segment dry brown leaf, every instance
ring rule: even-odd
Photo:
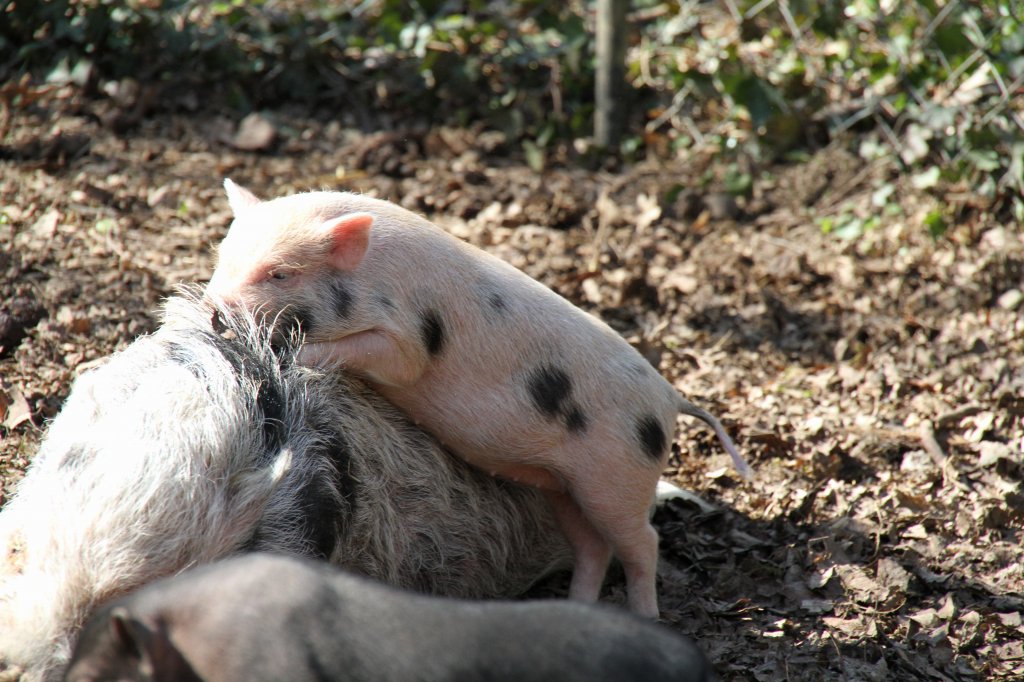
[[[1024,289],[1009,289],[1001,294],[997,300],[997,305],[1002,308],[1008,310],[1015,310],[1024,303]]]
[[[862,661],[847,657],[842,660],[843,670],[845,674],[845,679],[850,680],[862,680],[865,682],[883,682],[892,679],[891,672],[884,657],[873,663]]]
[[[856,601],[863,603],[874,602],[884,598],[888,592],[881,586],[861,567],[853,565],[837,565],[836,571],[845,587]]]
[[[948,622],[953,620],[956,616],[958,612],[953,596],[953,593],[947,593],[944,597],[941,607],[937,610],[937,616],[941,619]]]
[[[921,524],[914,524],[904,529],[902,536],[908,539],[925,539],[929,537],[929,534],[926,528]]]
[[[582,281],[581,287],[587,300],[595,304],[599,304],[603,301],[600,285],[595,278],[587,278]]]
[[[995,645],[993,648],[997,657],[1002,660],[1013,660],[1017,661],[1024,660],[1024,639],[1017,640]]]
[[[949,624],[941,621],[940,618],[939,624],[926,628],[922,628],[922,630],[912,635],[911,639],[916,642],[924,643],[932,647],[942,645],[948,642],[949,636]]]
[[[969,610],[962,614],[959,620],[961,623],[970,626],[976,626],[981,622],[982,618],[981,614],[975,610]]]
[[[272,145],[277,135],[277,130],[270,120],[255,111],[242,119],[235,134],[231,139],[231,143],[235,148],[246,151],[258,151],[267,149]]]
[[[931,508],[932,504],[924,495],[914,494],[902,489],[897,489],[895,494],[901,505],[916,512],[920,512],[925,511]]]
[[[6,410],[6,414],[3,421],[3,425],[7,430],[12,430],[24,422],[31,419],[31,409],[23,394],[15,388],[11,390],[9,396],[10,402]]]
[[[910,575],[898,562],[890,558],[886,557],[879,560],[877,566],[877,581],[889,591],[890,595],[894,592],[905,592],[909,584]]]
[[[839,617],[823,617],[822,620],[828,627],[841,632],[848,636],[856,638],[868,638],[877,636],[877,625],[875,619],[863,615],[848,619]]]
[[[978,465],[984,467],[990,467],[998,463],[999,459],[1006,459],[1013,460],[1014,450],[1006,443],[984,440],[974,445],[979,454],[978,461]]]
[[[56,316],[56,321],[65,327],[69,333],[82,334],[88,334],[91,328],[91,319],[84,313],[67,306],[63,306],[58,312]]]
[[[908,616],[909,619],[917,623],[924,628],[931,628],[939,624],[941,620],[934,608],[925,608]]]
[[[811,589],[819,589],[825,586],[833,576],[835,572],[835,566],[828,566],[827,568],[813,572],[809,577],[807,583]]]
[[[637,203],[638,214],[635,220],[635,229],[637,233],[645,232],[651,225],[661,217],[662,210],[656,197],[651,197],[642,193],[637,196],[636,205]]]
[[[670,270],[661,281],[661,286],[673,288],[684,294],[692,294],[698,289],[699,281],[694,275],[690,274],[692,269],[683,264]]]
[[[55,233],[62,215],[60,211],[56,209],[51,209],[42,215],[33,225],[31,231],[34,237],[44,239],[51,239]]]
[[[1008,613],[1000,613],[996,614],[1002,625],[1006,627],[1015,628],[1019,628],[1022,624],[1022,616],[1020,612],[1012,612]]]
[[[834,603],[832,600],[824,599],[803,599],[800,603],[800,608],[808,613],[817,614],[827,613],[832,611],[834,607]]]
[[[173,207],[177,202],[175,194],[169,185],[163,185],[147,192],[146,199],[147,205],[152,208],[163,207]]]
[[[728,476],[732,469],[728,466],[724,466],[722,467],[707,471],[704,475],[707,478],[712,479],[716,479]]]
[[[984,411],[973,416],[969,421],[973,421],[973,427],[963,435],[969,441],[979,443],[983,440],[985,435],[990,431],[996,419],[995,413],[991,411]]]

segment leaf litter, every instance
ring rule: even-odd
[[[7,499],[78,371],[153,329],[159,304],[176,283],[209,277],[212,250],[231,220],[219,183],[226,174],[266,197],[313,188],[349,189],[394,200],[523,269],[616,328],[689,397],[719,415],[758,472],[752,483],[739,479],[710,432],[682,419],[665,478],[699,497],[670,500],[654,514],[661,537],[660,598],[664,623],[697,639],[725,680],[1005,680],[1024,678],[1024,565],[1021,544],[1024,521],[1024,320],[1019,300],[1024,261],[1021,229],[973,213],[937,241],[913,218],[935,209],[935,195],[832,144],[801,164],[766,166],[749,197],[731,198],[729,210],[713,210],[724,189],[699,177],[716,163],[650,159],[611,174],[562,165],[554,152],[540,174],[509,152],[499,133],[452,129],[363,133],[282,110],[240,125],[217,113],[151,113],[128,128],[108,128],[92,109],[103,105],[62,90],[12,115],[0,152],[0,318],[12,319],[0,356],[0,501]],[[895,187],[886,197],[903,208],[855,240],[823,235],[814,219],[845,203],[869,206],[878,174]],[[568,578],[556,575],[534,593],[564,595]],[[607,600],[624,601],[621,572],[611,572]],[[18,297],[37,303],[39,315],[13,309]]]

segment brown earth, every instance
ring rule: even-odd
[[[750,483],[738,479],[711,433],[692,421],[682,425],[666,477],[708,502],[672,501],[655,515],[663,539],[659,597],[667,624],[698,639],[725,680],[907,680],[1020,679],[1024,674],[1024,565],[1022,558],[1024,450],[1024,237],[1018,225],[998,223],[970,191],[943,187],[955,225],[938,241],[929,237],[921,219],[938,205],[934,192],[915,190],[891,161],[863,162],[838,142],[799,164],[760,167],[751,197],[735,202],[719,191],[721,170],[713,160],[648,161],[613,172],[593,172],[553,163],[541,174],[514,160],[500,135],[452,129],[367,135],[283,111],[237,137],[237,121],[219,114],[144,116],[59,90],[10,115],[0,157],[0,503],[9,496],[78,371],[153,328],[157,307],[175,284],[209,277],[212,251],[231,219],[219,184],[226,175],[267,197],[313,188],[351,189],[396,201],[513,263],[618,329],[688,396],[721,416],[758,473]],[[842,213],[881,217],[880,226],[851,241],[823,234],[815,219]],[[613,574],[608,599],[622,600],[621,579]],[[564,576],[545,587],[563,590]]]

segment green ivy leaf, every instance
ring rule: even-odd
[[[544,149],[532,140],[523,140],[523,149],[526,161],[528,165],[534,172],[539,173],[543,172],[546,164],[546,155]]]
[[[929,212],[923,220],[924,224],[932,238],[940,238],[946,231],[948,226],[941,210],[936,209]]]

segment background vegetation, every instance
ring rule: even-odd
[[[911,174],[915,189],[954,197],[969,190],[976,209],[1024,219],[1024,7],[998,0],[849,0],[722,0],[718,2],[637,0],[631,4],[628,66],[630,117],[621,152],[624,156],[712,154],[729,161],[724,184],[734,194],[748,193],[761,164],[798,159],[828,143],[853,144],[865,162],[891,164],[891,176]],[[102,95],[104,82],[127,78],[164,85],[162,106],[177,107],[175,92],[216,92],[222,105],[244,111],[297,102],[334,111],[356,107],[365,112],[364,125],[475,124],[503,131],[535,168],[586,151],[593,108],[593,7],[583,0],[369,0],[337,3],[320,0],[205,1],[191,0],[8,0],[0,17],[0,78],[23,86],[4,90],[7,107],[31,100],[32,86],[71,81]],[[840,206],[835,214],[818,218],[822,229],[851,239],[872,228],[875,218]],[[952,198],[925,219],[925,227],[938,237],[963,208]],[[894,185],[882,181],[873,199],[879,211],[887,210]]]

